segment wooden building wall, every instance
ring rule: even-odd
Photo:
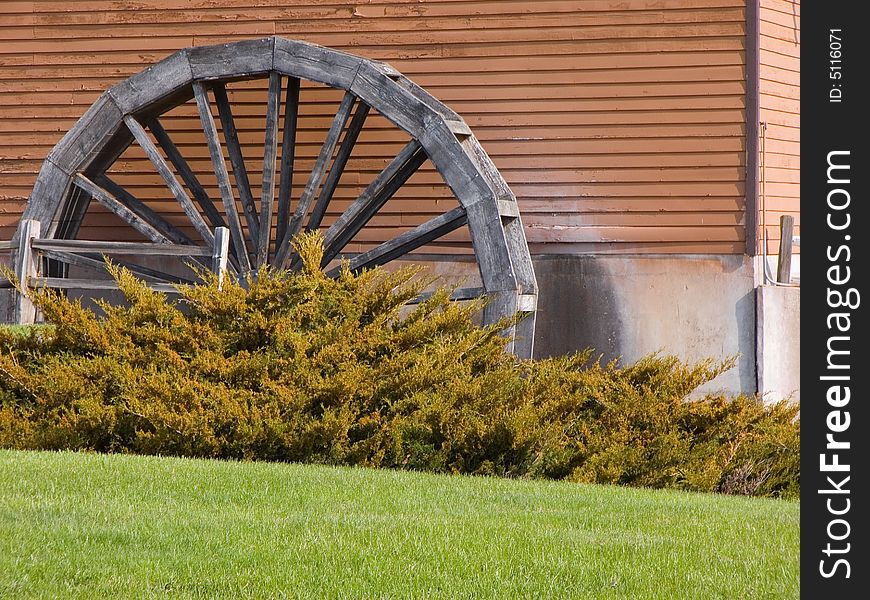
[[[329,46],[390,63],[463,115],[517,194],[533,253],[593,252],[738,253],[745,252],[745,0],[292,0],[5,0],[0,3],[0,238],[9,239],[43,158],[86,108],[111,84],[180,48],[277,34]],[[791,86],[798,74],[789,36],[793,34],[787,0],[765,0],[764,107],[770,123],[766,188],[771,210],[794,210],[797,174],[797,99]],[[373,237],[388,237],[449,201],[432,171],[418,173],[393,210],[380,216]],[[341,205],[400,147],[402,137],[382,124],[362,140]],[[303,163],[312,161],[339,98],[321,88],[303,97]],[[129,184],[175,220],[182,213],[134,148],[117,166]],[[238,105],[246,156],[256,159],[261,149],[262,108],[259,84],[243,84],[230,98]],[[207,153],[193,111],[180,109],[166,119],[195,163],[207,164]],[[83,236],[111,238],[116,220],[109,214],[90,218]]]
[[[761,171],[760,176],[758,210],[765,213],[758,218],[759,232],[763,223],[767,231],[768,253],[775,254],[779,251],[779,222],[782,215],[789,214],[795,217],[795,235],[800,233],[800,141],[800,0],[761,0],[760,11],[759,93],[760,121],[767,124],[767,129],[761,132],[762,139],[759,145]]]

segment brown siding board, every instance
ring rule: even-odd
[[[799,29],[790,23],[782,23],[777,19],[771,19],[770,17],[773,13],[769,11],[762,10],[761,26],[764,37],[770,37],[787,42],[794,43],[795,45],[799,44]]]
[[[463,115],[516,192],[535,252],[742,252],[744,137],[744,1],[738,0],[450,0],[429,1],[333,0],[327,4],[305,0],[212,0],[88,1],[74,2],[0,2],[0,114],[0,198],[9,198],[0,231],[8,232],[46,154],[105,88],[178,49],[279,33],[387,61]],[[374,246],[378,236],[394,235],[456,203],[433,171],[425,166],[383,210],[366,240],[354,242],[358,250]],[[382,124],[363,131],[325,219],[334,219],[407,140]],[[789,90],[772,85],[765,91],[771,100],[771,122],[782,126],[781,131],[768,130],[769,193],[793,194],[796,133],[789,123],[798,106]],[[341,95],[302,87],[297,168],[304,183]],[[193,236],[182,211],[143,156],[132,149],[117,164],[112,174]],[[231,99],[246,157],[262,153],[265,86],[253,83],[230,87]],[[179,111],[161,119],[192,166],[205,169],[210,162],[194,112]],[[770,17],[770,68],[795,71],[788,42],[788,3],[763,0],[778,12]],[[98,212],[85,223],[81,235],[110,236],[118,218]],[[434,246],[437,252],[466,252],[460,233]],[[262,166],[250,163],[252,186],[260,185]],[[208,193],[217,198],[215,177],[202,178]],[[793,81],[776,71],[769,80],[786,87]]]
[[[762,87],[767,95],[786,100],[794,100],[799,101],[800,96],[799,87],[799,82],[787,83],[783,83],[769,79],[763,79]]]
[[[770,53],[776,54],[787,57],[799,54],[799,44],[795,44],[794,40],[782,40],[762,33],[762,38],[764,42],[763,55]]]
[[[546,243],[530,243],[530,250],[533,255],[549,254],[604,254],[623,255],[644,254],[651,255],[660,254],[664,255],[675,254],[742,254],[745,249],[745,243],[742,239],[734,242],[678,242],[668,241],[646,242],[612,242],[602,241],[591,243],[562,243],[558,242]]]
[[[475,30],[475,37],[479,42],[508,41],[512,42],[621,39],[652,38],[663,36],[685,39],[687,43],[699,37],[743,36],[743,23],[684,24],[670,24],[659,27],[639,26],[607,26],[580,28],[574,27],[555,27],[538,30],[513,29]],[[434,32],[422,31],[407,31],[376,33],[325,32],[313,34],[295,24],[277,23],[275,34],[311,41],[317,40],[320,45],[353,47],[367,45],[394,46],[425,43],[434,44],[441,43],[458,44],[468,40],[468,29],[462,28]],[[197,44],[211,44],[218,36],[196,37]]]
[[[800,61],[798,57],[781,54],[774,52],[763,52],[761,62],[762,66],[772,67],[796,74],[800,73]],[[786,75],[787,73],[782,74]]]
[[[511,119],[516,114],[536,115],[540,113],[561,112],[573,107],[578,113],[586,112],[665,111],[742,109],[744,105],[744,97],[735,95],[717,96],[687,96],[648,98],[578,98],[569,103],[555,102],[549,99],[530,99],[482,100],[473,98],[453,101],[449,105],[462,114],[482,112],[504,115],[504,119]],[[76,93],[54,94],[21,92],[0,93],[0,114],[7,114],[11,111],[26,118],[39,118],[44,112],[48,115],[68,114],[78,108],[76,116],[69,117],[72,122],[86,110],[99,94],[96,90],[81,94]],[[650,118],[651,123],[657,122]]]
[[[654,81],[615,82],[601,81],[585,82],[582,87],[572,83],[553,83],[545,85],[539,83],[466,86],[458,84],[455,80],[434,78],[427,88],[438,94],[439,98],[448,103],[454,100],[471,100],[482,101],[500,99],[545,99],[550,100],[606,97],[610,98],[694,96],[727,95],[733,91],[733,81],[724,80]],[[48,92],[87,91],[97,93],[103,90],[107,81],[103,79],[62,80],[8,81],[0,82],[0,95],[25,91],[43,95]],[[330,90],[310,90],[309,100],[323,100],[329,97]],[[251,96],[246,94],[243,100]]]
[[[798,3],[791,0],[761,0],[761,120],[769,123],[764,136],[762,162],[764,166],[762,187],[764,212],[759,219],[759,230],[763,226],[768,240],[767,253],[777,253],[779,246],[779,217],[788,213],[796,218],[795,233],[799,235],[800,177],[800,135],[799,126],[800,72],[800,8]]]
[[[653,242],[665,239],[678,242],[729,242],[733,240],[743,241],[743,227],[699,227],[695,226],[685,227],[656,227],[652,226],[636,227],[573,227],[569,226],[543,227],[532,225],[526,228],[526,234],[529,242],[578,242],[582,243],[609,242]]]
[[[589,70],[616,73],[626,69],[658,69],[665,67],[742,66],[741,58],[732,52],[688,52],[672,51],[659,54],[625,52],[614,54],[605,66],[598,56],[579,54],[543,54],[524,56],[488,56],[487,69],[489,73],[515,73],[528,75],[532,72],[559,71],[569,72]],[[123,77],[143,64],[142,54],[113,53],[101,63],[96,55],[88,64],[76,64],[76,70],[58,71],[57,65],[68,61],[72,62],[72,58],[51,55],[45,64],[34,64],[34,54],[21,55],[21,62],[14,63],[10,57],[4,62],[0,62],[0,79],[17,79],[25,69],[29,77],[54,79],[86,77]],[[466,73],[479,74],[481,56],[461,56],[438,59],[412,59],[392,58],[391,64],[410,77],[428,73]],[[164,57],[161,53],[154,53],[147,62],[155,62]]]
[[[761,79],[768,82],[773,82],[793,86],[799,86],[800,82],[800,73],[783,69],[779,69],[766,65],[762,65],[761,72]]]
[[[398,16],[386,19],[375,16],[354,15],[355,10],[348,6],[295,12],[290,14],[283,10],[267,7],[226,11],[204,10],[147,10],[116,12],[102,11],[95,13],[60,13],[41,12],[29,17],[10,18],[10,29],[34,30],[34,25],[41,32],[50,34],[61,26],[83,34],[92,34],[92,25],[107,25],[120,36],[156,31],[155,21],[169,25],[181,25],[191,23],[209,27],[209,33],[220,32],[232,25],[257,26],[263,30],[277,23],[286,22],[304,31],[316,33],[339,29],[343,31],[390,31],[419,30],[422,26],[432,30],[455,30],[461,28],[463,21],[455,15],[439,15],[435,14]],[[654,19],[659,24],[708,22],[713,18],[722,22],[741,22],[743,12],[741,7],[720,7],[657,11],[584,10],[548,13],[542,11],[528,12],[520,19],[503,13],[468,15],[476,27],[488,29],[509,28],[577,27],[648,24]]]
[[[465,17],[484,14],[505,15],[539,14],[573,12],[579,10],[590,12],[706,9],[713,8],[739,8],[743,6],[742,0],[663,0],[629,3],[618,0],[536,0],[535,4],[524,0],[440,0],[425,5],[416,0],[359,0],[350,6],[338,0],[316,3],[311,0],[235,0],[231,6],[232,10],[261,8],[275,10],[277,5],[287,16],[298,16],[297,11],[306,11],[326,18],[337,11],[372,18],[409,16],[413,17],[445,15]],[[92,0],[87,2],[37,1],[33,2],[5,2],[0,13],[31,13],[30,18],[37,19],[41,13],[118,12],[125,14],[129,11],[144,12],[158,8],[163,11],[194,9],[198,11],[222,12],[214,0],[160,0],[142,1]],[[39,13],[33,14],[33,7],[38,7]]]
[[[732,53],[738,61],[744,46],[738,37],[706,37],[691,39],[691,45],[684,39],[654,38],[610,40],[549,41],[545,44],[535,43],[518,44],[493,41],[477,44],[472,41],[464,44],[409,44],[397,49],[375,45],[333,45],[337,49],[362,54],[369,58],[399,62],[408,58],[437,62],[447,59],[538,57],[542,56],[595,58],[595,55],[607,55],[608,63],[623,55],[651,56],[657,54],[681,56],[717,52]],[[88,64],[130,65],[130,74],[141,68],[142,64],[157,61],[173,50],[183,46],[167,45],[162,38],[151,38],[147,49],[132,47],[130,43],[123,43],[124,48],[115,49],[99,40],[90,40],[91,48],[81,44],[75,54],[69,54],[62,49],[52,50],[39,46],[24,54],[12,51],[12,47],[0,46],[0,65],[8,57],[15,64],[25,58],[29,64],[50,66],[63,64],[79,66],[84,61]],[[217,37],[212,42],[219,43],[228,39]],[[111,40],[120,46],[121,41]]]

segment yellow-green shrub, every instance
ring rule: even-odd
[[[404,315],[403,308],[424,286],[417,270],[346,272],[334,280],[309,267],[296,274],[262,272],[243,285],[234,281],[182,288],[178,302],[152,291],[121,268],[112,271],[129,304],[104,307],[100,317],[52,291],[37,292],[34,299],[53,326],[36,328],[28,335],[0,331],[0,447],[67,449],[339,464],[544,478],[759,495],[798,496],[799,476],[797,406],[782,404],[765,408],[757,399],[713,397],[686,403],[685,395],[731,366],[730,362],[686,365],[672,357],[652,355],[624,369],[591,361],[591,351],[539,361],[519,361],[505,353],[499,325],[478,328],[471,319],[481,305],[452,303],[444,289]],[[306,236],[298,244],[307,265],[320,265],[320,239]]]

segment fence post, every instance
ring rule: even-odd
[[[227,269],[228,255],[230,236],[229,228],[223,227],[216,227],[214,236],[215,240],[212,253],[212,270],[217,274],[218,280],[218,288],[221,289]]]
[[[30,298],[24,293],[28,287],[29,279],[37,277],[38,273],[38,261],[32,250],[32,240],[40,236],[40,222],[35,220],[26,220],[22,222],[15,266],[15,274],[20,283],[21,291],[15,294],[15,302],[16,320],[18,324],[30,324],[35,323],[36,309]]]
[[[780,219],[780,244],[778,257],[777,278],[777,283],[790,283],[791,279],[791,269],[794,221],[794,217],[790,215],[783,215]]]

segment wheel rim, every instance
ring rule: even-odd
[[[484,292],[490,298],[483,317],[488,324],[521,310],[533,313],[518,326],[506,330],[512,352],[531,356],[537,295],[536,281],[514,195],[464,121],[457,114],[388,65],[304,42],[272,38],[181,50],[107,90],[47,156],[22,218],[40,220],[45,238],[75,239],[93,200],[153,243],[214,245],[213,228],[227,226],[231,234],[231,261],[238,274],[267,265],[282,268],[299,267],[290,240],[301,231],[323,229],[325,254],[322,268],[344,256],[356,270],[407,258],[418,249],[467,225]],[[385,241],[348,256],[345,250],[427,160],[431,161],[459,204]],[[409,140],[352,200],[336,212],[332,201],[370,115],[376,115],[407,135]],[[244,157],[227,85],[252,80],[268,82],[259,191],[252,186],[248,173],[253,157]],[[112,167],[131,146],[143,152],[166,189],[184,213],[185,225],[171,221],[113,178]],[[309,83],[344,92],[310,169],[299,169],[300,98]],[[187,159],[162,121],[167,113],[183,105],[195,106],[209,158],[211,186],[202,184],[202,172]],[[159,278],[161,274],[140,268],[138,274]],[[457,296],[470,297],[477,292],[465,288]],[[214,199],[206,188],[219,190]]]

